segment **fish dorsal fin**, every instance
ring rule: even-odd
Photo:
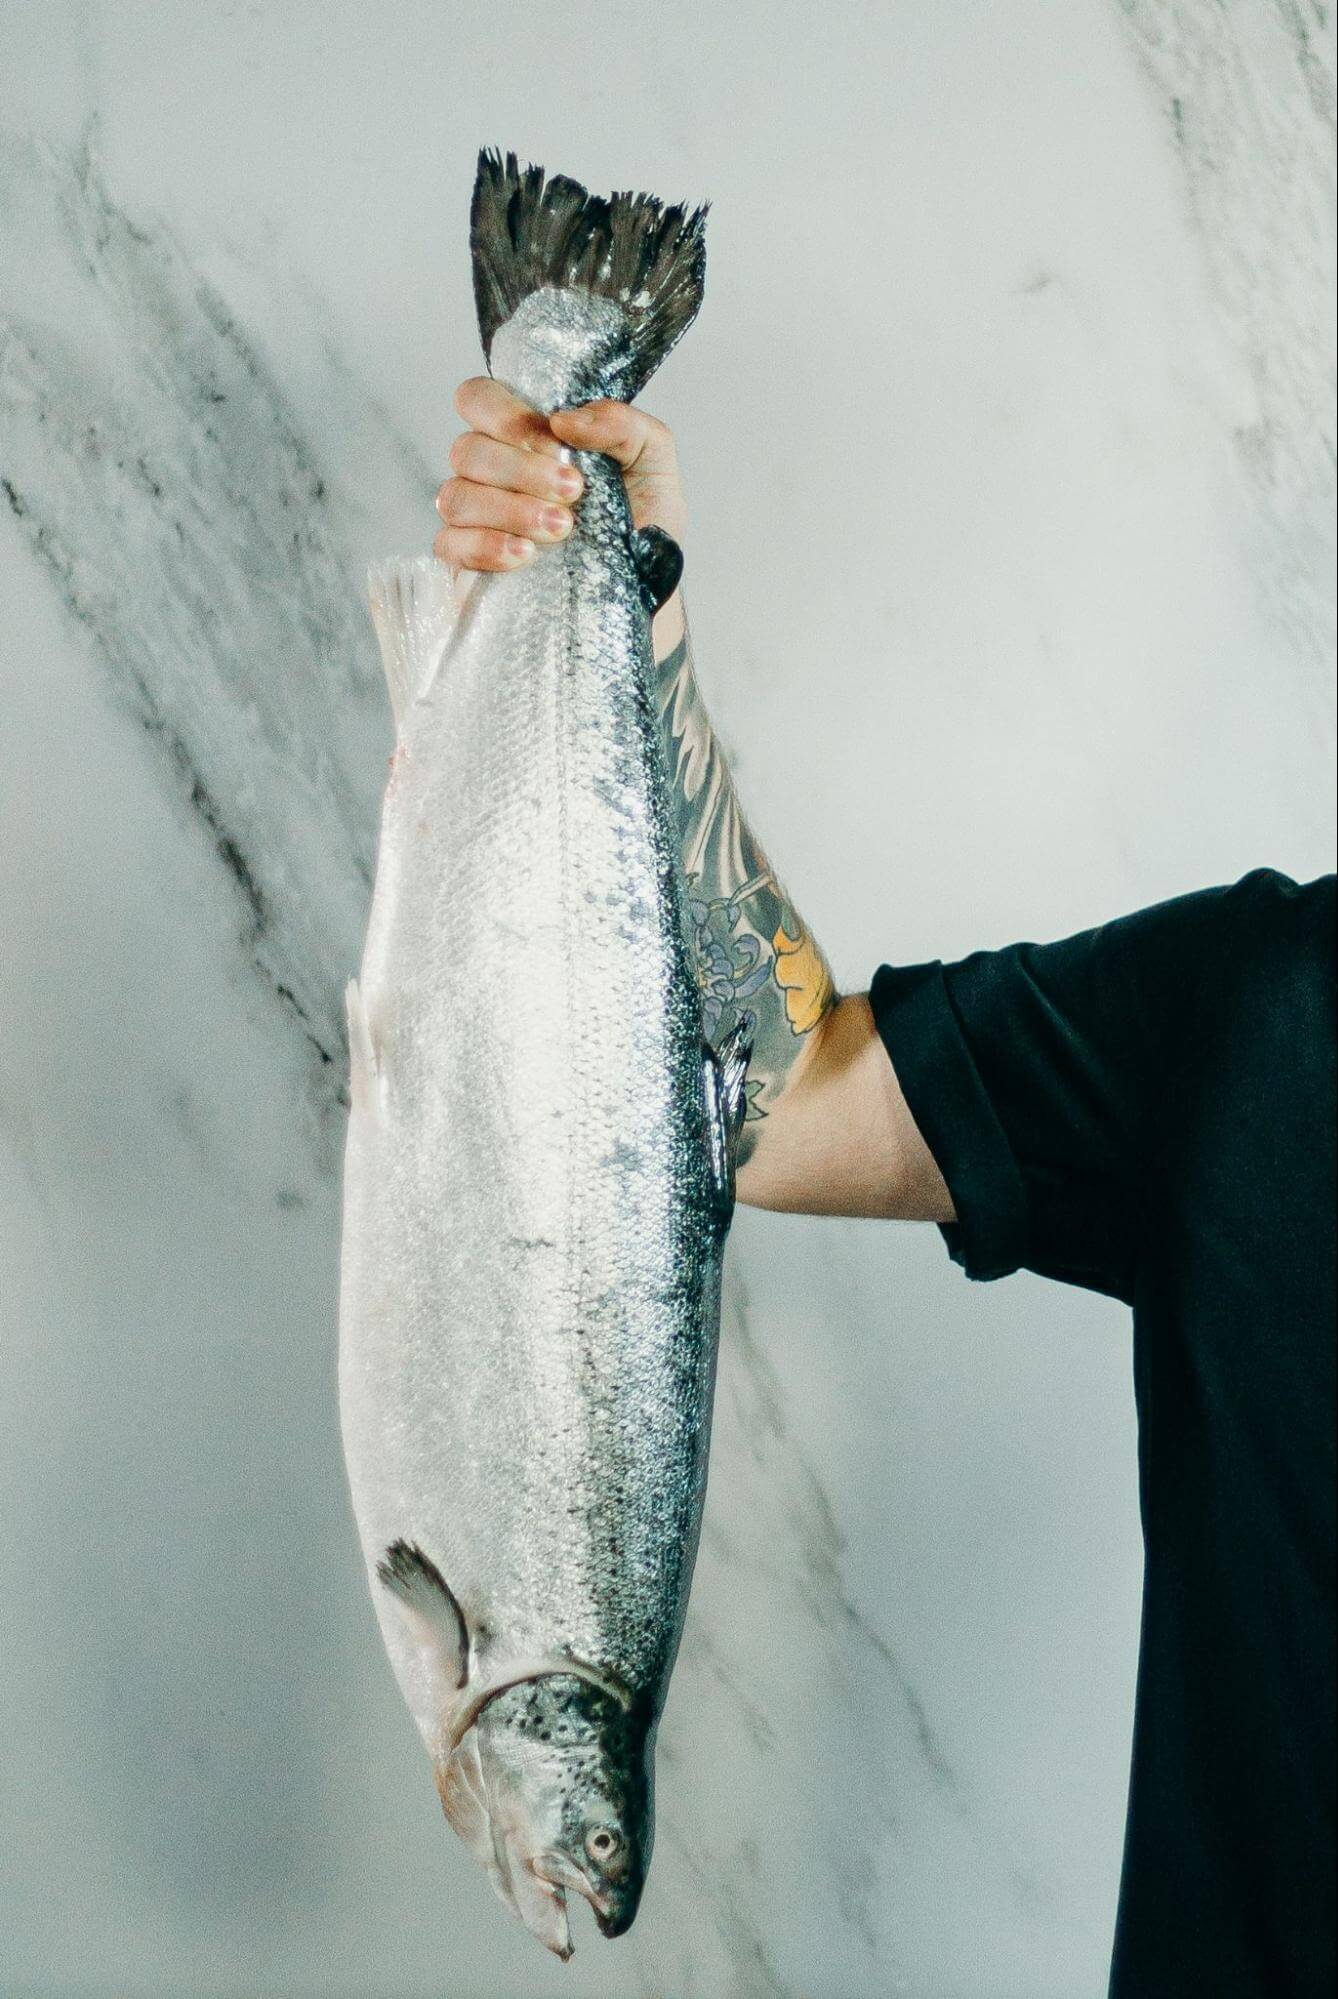
[[[652,616],[670,598],[681,580],[684,562],[681,546],[660,527],[652,525],[631,531],[628,538],[629,549],[640,583],[647,610]]]
[[[626,1710],[634,1704],[631,1692],[615,1674],[566,1654],[554,1653],[501,1663],[491,1672],[465,1689],[447,1722],[443,1750],[447,1755],[455,1750],[489,1704],[512,1687],[550,1677],[576,1677],[586,1682],[612,1698]]]
[[[746,1112],[746,1074],[751,1053],[754,1028],[753,1016],[745,1014],[722,1040],[718,1050],[703,1042],[703,1063],[708,1137],[714,1179],[721,1212],[728,1218],[734,1206],[734,1174],[739,1138]]]
[[[462,603],[447,565],[431,556],[390,558],[370,565],[367,574],[368,596],[397,728],[402,731],[409,708],[428,694],[457,625]]]
[[[434,1563],[416,1544],[400,1539],[391,1544],[377,1565],[377,1577],[396,1600],[422,1645],[433,1651],[442,1662],[453,1687],[458,1691],[466,1687],[469,1658],[469,1635],[461,1606]]]

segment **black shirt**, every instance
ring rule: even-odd
[[[1335,1339],[1335,883],[1332,875],[1305,886],[1263,869],[1232,886],[1181,897],[1060,942],[978,953],[958,963],[879,969],[869,997],[911,1112],[949,1186],[959,1221],[943,1230],[952,1256],[973,1278],[995,1279],[1021,1267],[1118,1297],[1133,1306],[1145,1587],[1126,1844],[1111,1989],[1118,1999],[1318,1999],[1335,1981]]]

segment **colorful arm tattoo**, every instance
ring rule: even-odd
[[[656,667],[657,696],[664,745],[677,808],[682,862],[688,888],[691,938],[707,1036],[716,1046],[745,1012],[754,1020],[753,1051],[747,1075],[748,1122],[764,1119],[816,1025],[837,998],[828,964],[776,878],[743,815],[725,759],[711,726],[693,672],[690,629]],[[739,1158],[747,1159],[757,1137],[745,1124]]]

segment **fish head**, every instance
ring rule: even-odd
[[[564,1960],[572,1951],[566,1897],[575,1892],[589,1903],[602,1934],[612,1938],[626,1933],[636,1916],[648,1868],[653,1834],[653,1806],[645,1722],[628,1713],[612,1695],[574,1676],[554,1675],[509,1689],[488,1706],[473,1730],[492,1843],[491,1872],[495,1887],[536,1938]]]

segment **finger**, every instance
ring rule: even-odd
[[[477,570],[495,572],[515,569],[533,556],[536,546],[526,539],[513,537],[492,530],[478,529],[443,528],[438,534],[433,545],[435,555],[457,572]]]
[[[457,412],[471,427],[503,442],[556,456],[560,448],[544,417],[490,376],[468,378],[458,386],[454,399]]]
[[[612,457],[626,471],[630,471],[647,452],[673,454],[672,438],[666,426],[631,405],[609,399],[602,399],[577,408],[554,411],[548,421],[553,432],[563,442],[582,449],[597,451]]]
[[[448,480],[438,497],[438,510],[447,526],[491,528],[532,539],[551,542],[565,538],[575,523],[571,508],[512,491],[461,479]]]
[[[558,463],[550,456],[498,441],[479,431],[466,431],[455,438],[449,453],[452,468],[465,480],[532,495],[541,499],[574,501],[585,483],[577,467]]]

